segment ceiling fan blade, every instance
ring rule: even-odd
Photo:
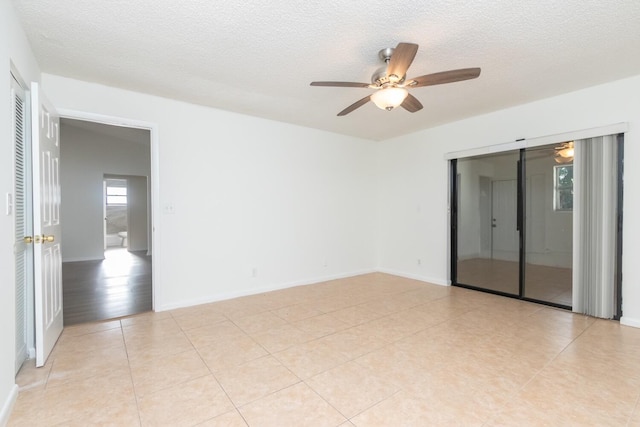
[[[416,112],[422,109],[423,107],[419,100],[409,93],[408,95],[405,99],[401,105],[404,108],[408,111],[412,113]]]
[[[481,69],[479,68],[466,68],[435,73],[422,76],[413,79],[407,83],[407,87],[418,87],[436,85],[472,79],[476,78],[480,75]]]
[[[367,88],[371,85],[367,83],[351,82],[343,82],[323,81],[319,81],[315,82],[311,82],[310,85],[313,86],[339,87],[356,87]]]
[[[409,67],[414,59],[418,49],[418,45],[410,43],[399,43],[391,56],[387,69],[387,76],[396,75],[399,81],[404,77]]]
[[[371,96],[370,95],[366,97],[365,97],[346,108],[336,115],[338,116],[342,116],[346,115],[370,101]]]

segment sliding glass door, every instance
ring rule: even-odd
[[[559,153],[565,147],[561,145],[539,147],[525,150],[524,155],[524,173],[526,180],[524,210],[525,243],[524,248],[524,276],[523,296],[528,299],[536,300],[570,307],[572,303],[573,184],[573,156],[562,157]]]
[[[519,150],[497,154],[461,159],[456,162],[457,197],[456,222],[457,226],[455,279],[457,283],[498,293],[512,295],[520,295],[518,208],[518,163],[520,156]]]
[[[539,148],[516,150],[460,159],[453,162],[455,186],[452,214],[453,254],[452,277],[454,284],[504,295],[533,300],[570,308],[572,301],[572,237],[573,157],[559,157],[559,144]]]

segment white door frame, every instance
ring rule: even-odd
[[[150,196],[151,200],[151,237],[152,243],[151,250],[153,259],[152,266],[152,310],[159,306],[159,293],[161,278],[159,271],[159,266],[161,265],[160,240],[160,225],[159,178],[159,155],[158,124],[132,119],[98,114],[74,110],[59,108],[57,110],[61,119],[66,119],[81,120],[115,126],[143,129],[149,130],[150,134],[151,178],[151,192]]]
[[[107,217],[106,206],[106,181],[103,176],[103,182],[102,180],[103,186],[103,196],[102,200],[103,214],[102,220],[103,226],[103,251],[106,251],[107,247],[107,220],[106,215]]]

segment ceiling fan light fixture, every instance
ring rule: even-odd
[[[557,163],[568,163],[572,162],[575,154],[574,144],[573,140],[560,145],[557,149],[556,147],[555,159]]]
[[[404,88],[398,87],[389,87],[378,90],[371,95],[371,100],[378,108],[389,111],[401,105],[404,101],[408,95],[408,91]]]
[[[572,147],[568,147],[564,149],[559,151],[558,153],[561,157],[568,158],[573,158],[574,156],[574,148]]]

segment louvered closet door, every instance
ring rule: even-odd
[[[27,185],[29,162],[30,158],[27,152],[28,148],[26,142],[26,117],[25,92],[16,81],[12,78],[12,105],[13,139],[15,154],[15,177],[14,200],[15,235],[15,272],[16,294],[16,361],[15,370],[18,371],[27,357],[27,329],[28,325],[27,318],[28,283],[30,283],[31,247],[25,243],[25,236],[30,235],[30,229],[27,206]]]

